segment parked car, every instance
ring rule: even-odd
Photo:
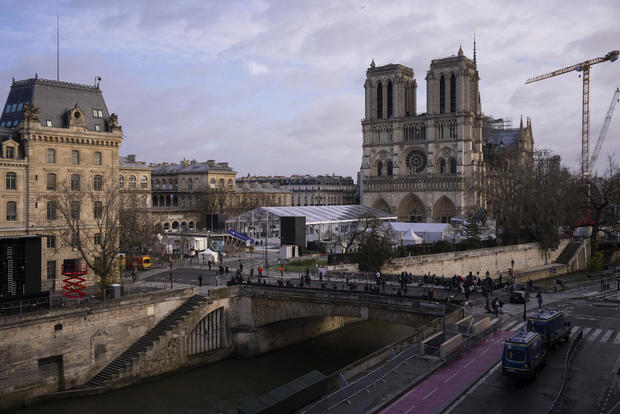
[[[510,299],[510,303],[518,303],[522,304],[528,302],[529,300],[529,293],[525,291],[515,291],[511,294]]]
[[[506,375],[521,378],[535,378],[545,361],[547,355],[543,340],[539,333],[524,330],[520,330],[504,342],[504,350],[502,360],[502,372]]]

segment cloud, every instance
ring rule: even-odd
[[[269,71],[267,67],[267,66],[264,65],[253,61],[249,61],[251,62],[248,62],[248,70],[250,74],[255,75],[259,75],[267,73]]]

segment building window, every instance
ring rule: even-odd
[[[100,126],[97,124],[95,124],[95,129],[96,131],[100,131]]]
[[[210,184],[211,188],[215,188],[216,186],[216,182],[215,178],[213,178],[210,180]]]
[[[9,190],[16,190],[16,173],[12,172],[7,172],[6,175],[6,189]]]
[[[193,190],[193,181],[190,177],[190,179],[188,179],[187,185],[187,189],[189,190]]]
[[[81,206],[79,201],[74,201],[72,202],[71,203],[71,218],[75,220],[79,220],[80,218],[80,212]]]
[[[103,178],[101,175],[95,175],[94,178],[93,185],[93,189],[96,191],[100,191],[102,190]]]
[[[54,236],[47,236],[46,240],[48,249],[52,249],[56,248],[56,237]]]
[[[222,178],[220,178],[219,181],[219,185],[222,189],[223,188],[225,184],[225,180]]]
[[[50,120],[46,120],[46,126],[48,127],[52,127],[53,125],[52,121]]]
[[[97,245],[101,245],[101,233],[96,233],[94,236],[94,244]]]
[[[97,109],[93,109],[92,111],[93,113],[93,117],[96,118],[103,118],[103,114],[102,110]]]
[[[9,104],[8,103],[5,109],[5,113],[10,113],[10,111],[11,105]]]
[[[446,92],[445,83],[445,79],[443,75],[442,75],[440,79],[440,113],[444,113],[445,111],[445,96]]]
[[[440,172],[441,174],[445,174],[446,172],[446,163],[445,159],[441,158],[440,161]]]
[[[79,191],[80,189],[80,175],[76,174],[72,174],[71,177],[71,190],[74,191]]]
[[[102,165],[102,156],[101,152],[95,152],[94,155],[94,164],[99,166]]]
[[[383,117],[383,110],[382,112],[383,106],[383,95],[382,84],[380,81],[377,86],[377,97],[376,101],[377,105],[377,118],[380,119]]]
[[[17,203],[14,201],[8,201],[6,205],[6,220],[9,221],[16,221],[17,217]]]
[[[51,149],[51,148],[47,150],[47,162],[50,163],[56,163],[56,153],[55,149]]]
[[[378,176],[382,176],[383,164],[380,160],[377,164],[377,174]]]
[[[7,146],[6,149],[6,158],[9,159],[14,159],[15,157],[15,148],[12,146]]]
[[[450,173],[452,174],[456,174],[457,172],[457,162],[455,158],[452,158],[450,161]]]
[[[389,81],[387,85],[387,118],[391,118],[393,115],[393,86],[391,81]]]
[[[128,180],[129,182],[129,188],[136,188],[136,177],[134,175],[130,175]]]
[[[456,112],[456,78],[454,74],[452,74],[450,80],[450,112]]]
[[[56,174],[52,173],[48,173],[47,176],[47,189],[50,190],[55,190],[56,188]]]
[[[233,184],[232,179],[229,179],[227,184],[229,188],[231,188],[232,190]]]
[[[79,151],[75,150],[72,150],[72,164],[77,165],[81,162],[80,161]]]
[[[93,214],[95,219],[101,219],[103,215],[103,205],[101,201],[95,201],[94,204],[93,210]]]
[[[118,184],[119,188],[124,188],[125,183],[125,179],[123,175],[119,175],[119,182]]]
[[[57,218],[57,207],[56,202],[50,200],[47,204],[47,220],[56,220]]]
[[[148,188],[148,178],[145,176],[141,176],[141,181],[140,179],[141,187],[141,188],[146,189]]]
[[[387,176],[392,176],[393,174],[393,165],[392,161],[388,161],[387,164]]]
[[[17,104],[12,104],[11,108],[11,112],[16,112],[17,110]]]
[[[51,291],[55,291],[56,268],[56,261],[47,261],[47,280],[52,282],[49,287]]]

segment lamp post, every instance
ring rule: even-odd
[[[510,272],[511,278],[511,294],[514,290],[514,284],[515,280],[514,271],[514,259],[511,259],[511,268]]]
[[[527,301],[527,296],[524,296],[523,301],[524,308],[523,309],[523,321],[526,321],[527,319],[526,313],[527,313],[526,305]]]

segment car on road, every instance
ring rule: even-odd
[[[571,329],[570,322],[565,320],[565,314],[560,311],[549,309],[543,309],[528,318],[526,330],[539,333],[548,348],[559,345],[562,342],[568,341]]]
[[[522,329],[505,341],[502,359],[502,373],[508,376],[519,378],[535,378],[545,361],[547,355],[543,340],[539,333]]]
[[[517,303],[522,304],[529,301],[529,293],[525,291],[513,291],[509,299],[510,303]]]

